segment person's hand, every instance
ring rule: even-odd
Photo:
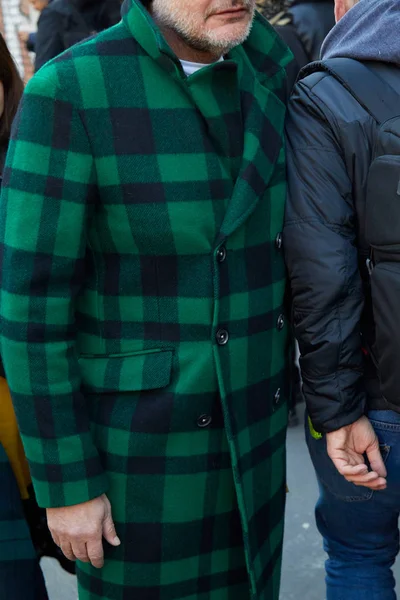
[[[69,560],[78,560],[86,563],[90,563],[97,568],[102,568],[104,564],[104,553],[102,540],[103,536],[112,546],[119,546],[121,542],[117,536],[112,516],[110,503],[106,495],[102,496],[88,502],[68,507],[47,509],[48,525],[54,540]]]
[[[360,486],[364,486],[373,490],[382,490],[386,488],[386,480],[387,472],[382,457],[379,446],[379,441],[371,424],[367,417],[363,417],[354,423],[338,430],[327,434],[327,450],[329,455],[340,474],[344,476],[346,480]],[[364,453],[367,457],[372,470],[369,471],[364,459]]]
[[[25,31],[19,31],[18,34],[19,38],[23,43],[27,43],[29,39],[29,32]]]

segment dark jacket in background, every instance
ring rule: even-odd
[[[289,9],[289,13],[292,18],[293,25],[306,53],[309,63],[319,59],[321,47],[324,40],[335,24],[334,11],[334,0],[314,0],[310,1],[304,0],[293,0]]]
[[[112,26],[120,20],[120,0],[52,0],[48,7],[44,9],[39,19],[35,47],[36,54],[35,71],[39,70],[45,63],[54,58],[73,45],[85,39],[91,35]]]
[[[369,252],[364,229],[366,188],[377,129],[376,122],[338,81],[325,73],[314,73],[296,85],[291,102],[287,126],[289,191],[284,240],[287,263],[292,286],[294,324],[300,347],[304,394],[315,428],[323,433],[336,430],[355,421],[364,414],[366,408],[388,408],[381,396],[376,370],[370,358],[362,350],[374,345],[374,325],[368,275],[365,262]],[[369,4],[361,2],[344,17],[323,47],[323,57],[340,56],[368,61],[371,68],[376,69],[383,80],[400,93],[400,50],[397,26],[400,8],[394,0],[369,0]],[[374,19],[372,4],[383,14]],[[381,56],[385,62],[376,62]]]
[[[289,13],[278,15],[279,19],[272,19],[271,23],[290,49],[293,55],[293,59],[286,68],[289,94],[291,92],[296,81],[300,70],[310,62],[309,58],[306,53],[303,45],[297,33],[291,17]]]
[[[32,32],[31,34],[30,32],[28,39],[26,43],[26,47],[29,52],[35,52],[35,51],[37,32]]]

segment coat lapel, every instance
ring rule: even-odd
[[[222,168],[229,171],[233,184],[233,189],[221,227],[219,238],[229,236],[250,216],[269,184],[277,159],[282,148],[285,113],[285,103],[280,99],[286,86],[284,68],[292,58],[290,52],[270,25],[257,12],[251,34],[245,43],[231,51],[224,62],[209,66],[188,79],[184,75],[179,62],[154,22],[138,0],[124,0],[123,19],[135,38],[150,56],[162,66],[181,86],[183,92],[188,93],[207,124],[210,152],[213,148],[221,161]]]
[[[286,85],[281,66],[287,64],[290,54],[278,39],[263,19],[257,16],[252,33],[247,43],[231,52],[229,57],[239,64],[241,104],[244,134],[242,161],[231,199],[221,229],[220,237],[226,237],[232,234],[253,212],[259,200],[263,195],[270,181],[275,168],[275,164],[283,147],[284,125],[286,108],[279,96],[283,96],[281,88]],[[274,53],[280,55],[280,61],[274,59]],[[264,48],[265,54],[259,51]]]

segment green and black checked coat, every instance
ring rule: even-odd
[[[188,78],[146,11],[137,0],[125,0],[122,23],[75,48],[43,68],[27,87],[7,159],[0,217],[2,353],[40,505],[54,507],[84,502],[106,492],[111,500],[121,548],[106,548],[106,567],[101,571],[79,565],[80,597],[85,600],[278,600],[285,489],[286,367],[287,330],[283,314],[285,274],[279,233],[282,227],[285,193],[285,170],[283,142],[285,67],[291,56],[268,24],[258,15],[250,39],[221,62],[205,68]]]
[[[18,485],[3,445],[0,442],[0,599],[5,600],[48,600],[43,576],[39,564],[39,558],[33,544],[29,527],[24,514],[24,510]]]

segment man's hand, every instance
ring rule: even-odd
[[[386,488],[386,480],[387,472],[380,451],[378,439],[370,422],[366,417],[362,417],[356,422],[337,431],[327,434],[327,446],[328,454],[341,475],[348,481],[356,485],[368,487],[373,490],[382,490]],[[371,467],[371,471],[369,471],[364,459],[364,454],[366,454]]]
[[[104,495],[89,502],[69,507],[48,509],[47,514],[49,527],[55,542],[61,549],[66,557],[72,561],[79,560],[86,563],[90,562],[95,568],[102,568],[104,564],[104,553],[102,540],[103,536],[112,546],[119,546],[121,542],[117,536],[111,513],[111,506],[107,497]]]

